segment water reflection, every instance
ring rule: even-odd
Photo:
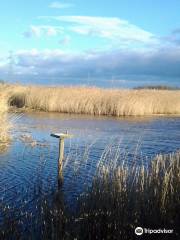
[[[50,132],[63,132],[67,130],[74,135],[74,138],[65,140],[65,152],[66,160],[64,166],[64,189],[66,198],[70,198],[83,190],[84,186],[90,183],[96,171],[98,165],[106,164],[112,167],[116,167],[120,161],[124,161],[141,163],[142,161],[146,163],[158,153],[166,153],[173,152],[179,149],[180,135],[180,118],[171,117],[122,118],[102,117],[97,117],[82,115],[74,115],[46,113],[29,113],[17,118],[15,127],[12,132],[13,137],[13,141],[8,152],[0,156],[0,196],[10,203],[14,202],[14,196],[16,196],[16,202],[20,201],[26,196],[27,190],[34,191],[33,188],[37,183],[43,185],[43,191],[48,191],[50,184],[56,186],[58,150],[58,140],[50,137]]]

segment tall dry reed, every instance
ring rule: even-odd
[[[0,84],[0,152],[4,150],[6,147],[8,143],[9,137],[8,132],[10,125],[7,120],[8,102],[7,88],[4,85]]]
[[[124,116],[138,116],[158,114],[180,114],[180,90],[170,91],[172,90],[131,90],[109,89],[102,89],[94,87],[51,87],[29,86],[29,87],[14,85],[9,86],[9,88],[11,93],[9,97],[9,104],[19,107],[24,107],[32,109],[50,112],[72,113],[85,114],[101,115]]]
[[[80,239],[95,239],[99,240],[103,239],[126,240],[136,239],[134,231],[137,226],[153,229],[174,229],[173,235],[152,235],[153,239],[179,239],[179,231],[178,233],[180,218],[180,153],[166,155],[158,155],[150,164],[148,168],[143,165],[134,165],[122,164],[115,170],[111,172],[108,167],[101,168],[97,174],[91,187],[78,198],[76,211],[69,211],[65,204],[63,193],[61,189],[53,195],[53,199],[50,200],[46,197],[37,204],[38,215],[34,218],[29,214],[20,209],[17,210],[21,213],[14,219],[12,214],[7,215],[9,210],[5,206],[3,212],[6,217],[3,225],[1,239],[13,239],[14,236],[18,236],[18,239],[26,239],[27,235],[31,239]],[[147,237],[143,235],[143,240]]]
[[[179,239],[180,207],[180,153],[157,156],[150,164],[148,168],[141,165],[125,165],[120,166],[112,174],[107,167],[95,178],[93,185],[86,194],[83,195],[80,199],[78,220],[80,229],[78,237],[84,239],[135,239],[134,229],[139,226],[146,228],[155,229],[173,229],[174,233],[172,236],[158,235],[159,239]]]

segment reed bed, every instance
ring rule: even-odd
[[[7,89],[4,85],[0,84],[0,152],[4,151],[4,148],[5,150],[8,144],[9,140],[9,138],[8,131],[10,127],[10,125],[7,120],[8,102]]]
[[[104,168],[95,179],[88,193],[84,194],[80,199],[78,219],[79,217],[80,229],[78,237],[83,235],[82,239],[134,239],[135,237],[134,231],[137,226],[153,229],[165,228],[168,229],[174,229],[174,234],[171,236],[153,236],[153,239],[178,239],[178,232],[180,220],[179,216],[180,212],[180,153],[167,155],[159,155],[153,160],[148,168],[142,166],[121,166],[115,171],[111,173],[108,168]]]
[[[180,90],[166,90],[144,89],[133,90],[113,89],[104,89],[93,87],[51,87],[11,85],[6,88],[10,93],[8,96],[9,105],[15,106],[20,108],[25,107],[25,108],[49,112],[71,113],[84,114],[100,115],[123,116],[139,116],[159,114],[180,114]]]
[[[152,235],[152,239],[179,239],[179,234],[178,230],[180,219],[180,152],[168,155],[159,155],[151,162],[149,166],[121,164],[117,169],[112,172],[109,168],[105,166],[100,168],[95,177],[92,186],[79,196],[76,201],[77,205],[75,209],[71,210],[66,205],[64,200],[63,191],[60,189],[49,197],[43,197],[37,202],[36,207],[37,213],[35,219],[31,214],[24,212],[21,208],[13,215],[9,208],[2,205],[2,211],[4,214],[4,223],[2,224],[1,239],[82,239],[115,239],[132,240],[136,237],[134,231],[137,226],[153,229],[173,229],[175,233],[167,235],[161,234],[157,236]],[[149,239],[150,236],[143,235],[143,239]]]

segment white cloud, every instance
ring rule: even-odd
[[[43,18],[52,19],[67,23],[69,24],[68,29],[72,31],[73,32],[83,35],[91,36],[95,36],[115,41],[128,45],[131,44],[153,44],[158,42],[157,38],[152,33],[148,32],[137,26],[129,23],[128,21],[122,20],[118,18],[103,17],[81,16],[47,16],[45,17],[40,17]]]
[[[40,37],[41,35],[41,28],[40,28],[36,26],[31,26],[29,30],[23,33],[24,37],[28,38],[35,37]]]
[[[62,45],[66,46],[70,44],[71,39],[70,36],[65,36],[64,38],[59,40],[59,44]]]
[[[43,78],[59,78],[63,76],[86,77],[89,72],[94,77],[116,76],[117,78],[124,79],[122,78],[141,79],[148,80],[152,78],[166,79],[168,76],[173,81],[180,78],[180,48],[175,47],[166,49],[160,49],[153,51],[143,51],[121,50],[101,52],[93,52],[75,53],[58,49],[52,50],[45,49],[43,52],[36,49],[28,50],[21,50],[14,53],[14,57],[16,60],[13,67],[14,73],[21,72],[26,77],[37,74]],[[8,63],[0,66],[0,73],[3,73],[8,67]]]
[[[63,3],[56,1],[54,2],[53,2],[48,6],[51,8],[62,9],[66,8],[70,8],[74,6],[73,4],[69,3]]]
[[[47,35],[50,36],[56,36],[57,34],[57,29],[53,27],[48,27],[47,30]]]
[[[39,25],[35,26],[33,25],[31,26],[30,26],[29,30],[24,32],[23,35],[24,37],[29,38],[36,37],[38,38],[44,36],[55,36],[59,34],[63,33],[64,29],[63,27],[52,26],[44,25]]]

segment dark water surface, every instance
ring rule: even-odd
[[[174,152],[180,149],[180,118],[176,117],[117,118],[105,117],[99,117],[45,113],[30,113],[17,116],[12,133],[13,139],[8,151],[0,155],[0,199],[9,204],[13,204],[27,198],[27,194],[31,194],[34,190],[34,186],[42,185],[45,192],[51,188],[51,185],[56,186],[58,149],[58,139],[49,136],[51,132],[63,132],[67,129],[74,137],[65,141],[65,155],[66,159],[64,165],[64,190],[67,196],[72,196],[77,193],[82,191],[84,185],[91,182],[98,166],[105,164],[114,168],[122,161],[136,162],[145,164],[157,154]],[[109,153],[111,157],[106,157]]]

